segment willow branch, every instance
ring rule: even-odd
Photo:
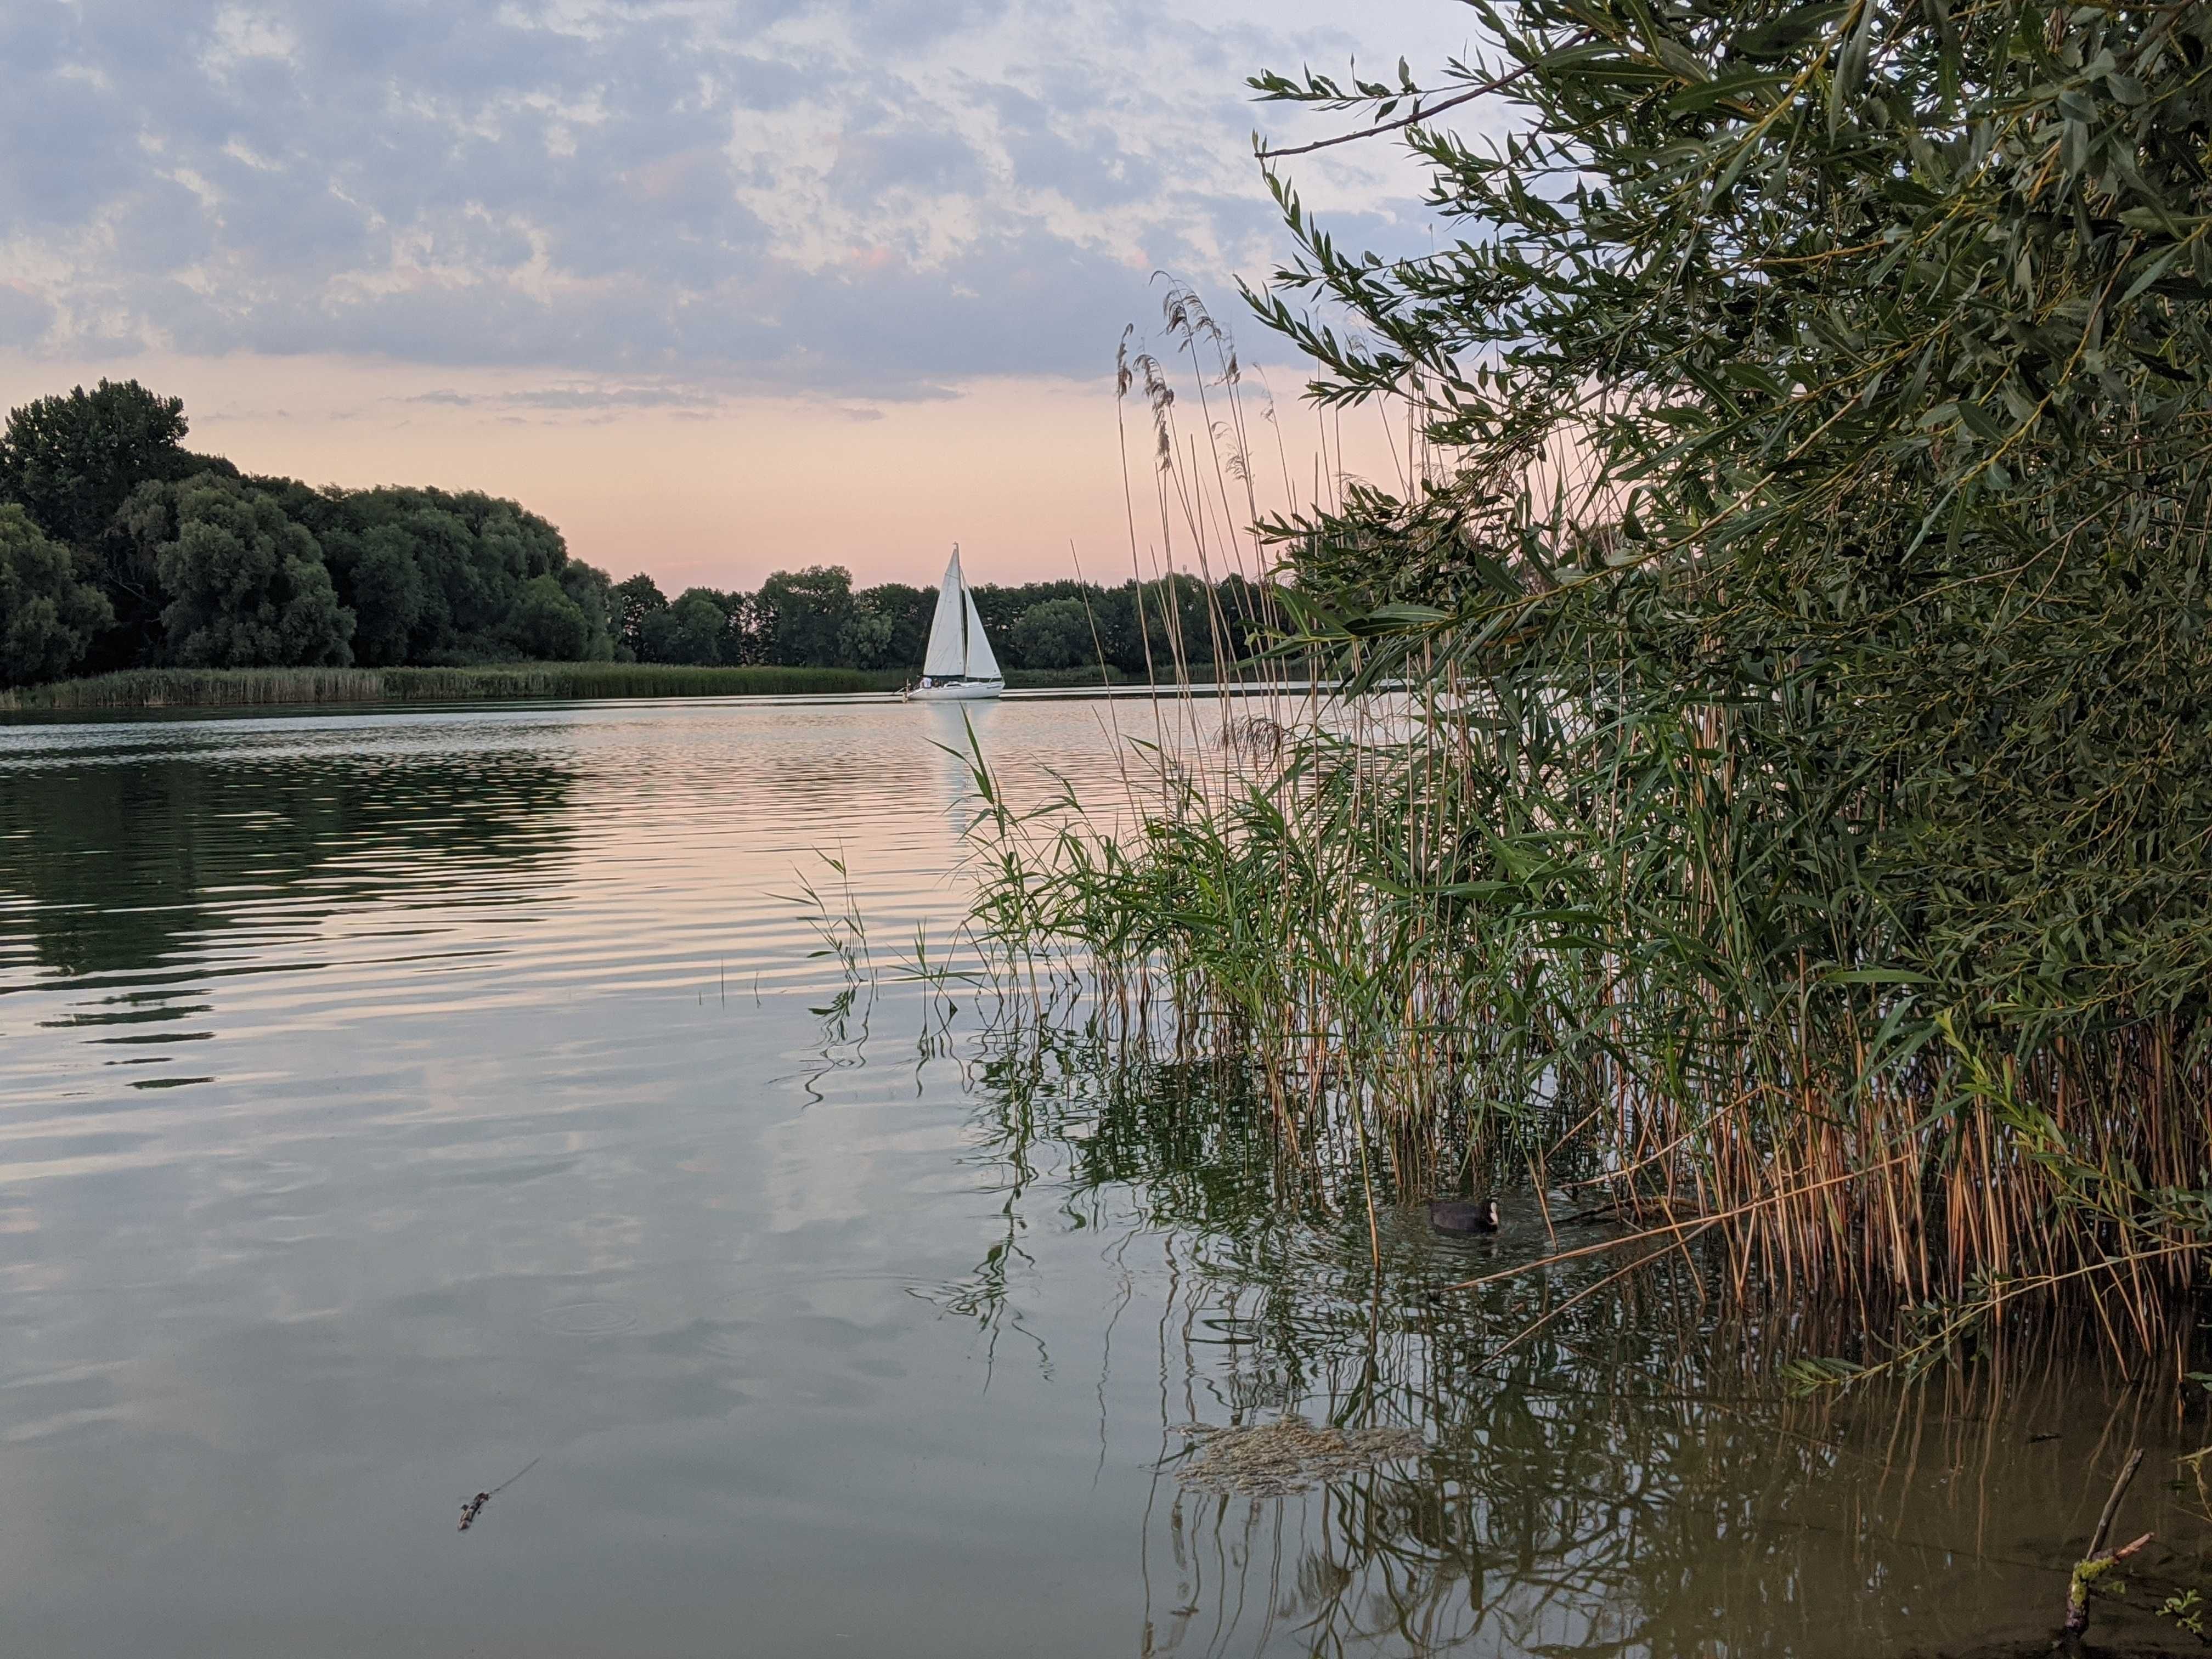
[[[1261,161],[1300,155],[1415,125],[1442,112],[1513,84],[1539,67],[1540,60],[1524,64],[1507,73],[1423,109],[1419,107],[1407,116],[1351,132],[1297,146],[1278,148],[1261,147],[1257,153]]]

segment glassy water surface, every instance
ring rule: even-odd
[[[2088,1373],[1975,1378],[1828,1405],[1781,1395],[1734,1334],[1684,1343],[1711,1316],[1690,1286],[1631,1283],[1589,1295],[1506,1357],[1504,1336],[1602,1278],[1604,1260],[1470,1295],[1434,1290],[1544,1252],[1547,1235],[1524,1217],[1473,1244],[1316,1203],[1273,1156],[1264,1109],[1218,1074],[1020,1032],[987,997],[897,980],[850,988],[787,896],[841,860],[881,959],[948,942],[961,914],[962,711],[852,701],[629,705],[0,726],[0,1632],[6,1651],[48,1655],[744,1655],[1849,1654],[1962,1650],[2049,1629],[2119,1448],[2152,1449],[2125,1525],[2160,1528],[2163,1571],[2202,1568],[2203,1533],[2171,1461],[2202,1422]],[[1413,1427],[1423,1454],[1287,1497],[1187,1489],[1190,1427],[1272,1422],[1294,1412],[1316,1423]],[[1133,705],[1013,700],[970,711],[1002,779],[1033,799],[1064,775],[1095,799],[1118,792],[1115,726],[1150,733]],[[527,1469],[459,1534],[461,1501]]]

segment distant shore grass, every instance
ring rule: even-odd
[[[140,669],[0,691],[0,711],[19,712],[540,699],[645,698],[762,695],[817,695],[896,690],[909,677],[897,672],[767,666],[708,667],[593,662],[514,664],[463,667],[193,669]]]
[[[702,666],[592,662],[513,664],[460,667],[198,669],[139,669],[0,691],[0,712],[75,711],[479,701],[826,695],[896,691],[914,677],[906,672],[773,666]],[[1101,670],[1009,671],[1012,688],[1098,684]],[[1107,670],[1115,684],[1127,678]]]

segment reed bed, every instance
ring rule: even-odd
[[[1477,0],[1491,52],[1388,82],[1260,75],[1255,92],[1361,125],[1262,160],[1352,140],[1405,143],[1429,178],[1434,252],[1398,258],[1344,246],[1269,169],[1292,252],[1249,298],[1265,326],[1306,358],[1321,447],[1310,483],[1249,441],[1237,356],[1194,295],[1167,294],[1168,359],[1125,352],[1121,384],[1150,409],[1152,489],[1130,485],[1130,556],[1269,565],[1258,620],[1342,691],[1209,738],[1195,703],[1158,727],[1124,798],[1018,815],[994,792],[981,817],[979,931],[1041,1000],[1081,982],[1135,1040],[1255,1066],[1270,1126],[1295,1158],[1354,1172],[1360,1195],[1462,1188],[1516,1165],[1620,1216],[1647,1246],[1717,1250],[1735,1296],[1841,1309],[1861,1340],[1820,1376],[1916,1365],[2037,1316],[2087,1329],[2124,1362],[2172,1355],[2201,1302],[2212,1228],[2212,307],[2201,119],[2204,8],[1856,5],[1822,14],[1750,0],[1666,11],[1601,0]],[[1395,476],[1345,477],[1345,425],[1379,420]],[[1264,507],[1254,492],[1273,459],[1284,485]]]
[[[772,695],[829,695],[896,690],[911,676],[896,672],[765,665],[720,666],[609,663],[548,663],[478,667],[406,667],[384,670],[386,698],[390,701],[489,700],[512,698],[636,698]]]
[[[309,667],[274,669],[138,669],[23,687],[0,689],[0,709],[10,711],[118,709],[334,703],[380,701],[382,697],[382,672],[373,669]]]
[[[0,712],[207,708],[457,701],[838,695],[896,691],[913,677],[905,672],[768,665],[716,666],[607,663],[529,663],[467,666],[361,668],[141,669],[21,688],[0,688]],[[1074,669],[1007,671],[1006,682],[1012,689],[1073,689],[1131,684],[1130,676],[1104,665]]]
[[[0,711],[84,710],[434,702],[843,694],[896,690],[908,677],[895,672],[771,666],[708,666],[607,663],[532,663],[473,666],[360,668],[143,669],[0,691]]]
[[[2192,509],[2164,524],[2136,502],[2053,490],[2014,508],[2046,538],[1983,580],[1943,548],[1866,604],[1860,633],[1798,606],[1818,568],[1778,571],[1769,592],[1731,592],[1741,571],[1689,556],[1563,588],[1559,569],[1602,563],[1613,499],[1601,467],[1556,441],[1537,455],[1428,452],[1409,438],[1411,484],[1399,499],[1326,478],[1273,523],[1288,563],[1262,574],[1263,607],[1283,623],[1273,696],[1164,705],[1111,800],[1062,793],[1039,811],[1018,811],[976,750],[975,935],[1042,1022],[1079,996],[1133,1048],[1250,1068],[1255,1103],[1283,1150],[1365,1206],[1507,1180],[1612,1213],[1650,1248],[1718,1251],[1723,1286],[1747,1304],[1820,1304],[1849,1337],[1798,1374],[1808,1384],[1917,1367],[2053,1318],[2092,1334],[2124,1363],[2184,1364],[2212,1243],[2212,737],[2201,716],[2212,653],[2185,586],[2208,544]],[[1261,558],[1250,453],[1235,435],[1213,479],[1173,427],[1175,396],[1153,358],[1123,372],[1151,406],[1160,541],[1215,564]],[[1222,434],[1244,431],[1226,336],[1179,293],[1168,315]],[[1377,544],[1405,550],[1397,574],[1438,586],[1474,569],[1462,609],[1365,592],[1382,627],[1328,626],[1325,603],[1376,579]],[[1893,477],[1872,477],[1832,544],[1920,511]],[[2132,514],[2130,548],[2084,537],[2082,511]],[[1801,544],[1802,565],[1857,557],[1855,546]],[[1575,493],[1583,516],[1542,510]]]
[[[1294,1158],[1352,1175],[1354,1205],[1505,1182],[1534,1194],[1565,1185],[1577,1207],[1610,1209],[1657,1245],[1717,1244],[1739,1295],[1838,1304],[1876,1343],[1822,1374],[1959,1352],[2025,1304],[2074,1310],[2123,1354],[2166,1353],[2203,1279],[2209,1134],[2204,1030],[2181,1010],[2118,1023],[2025,1022],[1989,987],[1974,1003],[1920,994],[1922,977],[1844,942],[1814,954],[1800,909],[1754,879],[1769,852],[1739,823],[1729,865],[1711,859],[1713,823],[1637,803],[1603,804],[1596,757],[1557,769],[1542,811],[1508,790],[1468,709],[1426,703],[1413,723],[1354,708],[1342,729],[1293,726],[1255,775],[1229,780],[1201,754],[1159,770],[1140,812],[1098,813],[1066,800],[1048,817],[987,811],[979,926],[1014,983],[1078,980],[1129,1043],[1253,1068],[1259,1110]]]

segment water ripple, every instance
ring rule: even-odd
[[[683,996],[720,1002],[820,978],[814,934],[788,896],[836,856],[881,938],[946,937],[958,921],[960,842],[968,735],[956,711],[844,701],[592,706],[0,725],[0,1084],[13,1124],[128,1109],[151,1093],[261,1075],[274,1048],[311,1038],[334,1055],[409,1020],[478,1021],[586,997]],[[969,712],[1017,793],[1054,788],[1047,770],[1114,789],[1115,724],[1132,711],[1079,702],[1010,702]]]

